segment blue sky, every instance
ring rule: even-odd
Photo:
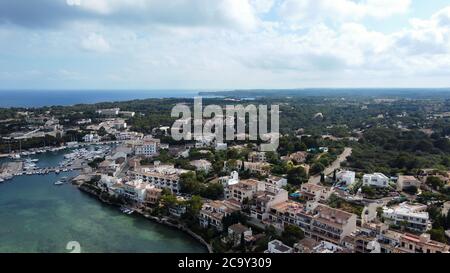
[[[450,0],[231,0],[0,0],[0,89],[204,89],[335,87],[450,87]]]

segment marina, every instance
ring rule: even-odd
[[[69,148],[66,147],[62,148],[43,149],[32,151],[24,152],[2,159],[0,178],[0,183],[10,180],[15,176],[44,175],[51,173],[59,174],[81,169],[88,167],[87,163],[96,158],[103,158],[111,149],[112,144],[80,145]],[[57,162],[51,162],[51,164],[46,164],[46,161],[41,162],[36,156],[42,156],[43,154],[45,158],[52,154],[54,158],[57,158]]]

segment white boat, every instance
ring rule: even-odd
[[[56,185],[62,185],[65,184],[61,181],[57,181],[53,184]]]
[[[125,207],[121,207],[120,210],[124,213],[129,215],[133,213],[134,211],[135,210]]]
[[[2,179],[5,181],[6,180],[12,179],[13,177],[13,176],[9,174],[4,174],[6,175],[3,175]]]

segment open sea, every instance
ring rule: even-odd
[[[191,98],[198,94],[198,91],[190,90],[106,90],[14,90],[10,91],[6,90],[0,90],[0,107],[4,108],[11,107],[37,107],[57,105],[67,106],[69,105],[91,103],[105,102],[124,101],[136,99],[159,98]]]

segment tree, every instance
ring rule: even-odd
[[[222,220],[223,230],[226,231],[228,230],[228,227],[234,224],[240,223],[245,225],[247,221],[247,217],[239,211],[235,212],[233,212],[227,216],[223,217]]]
[[[384,222],[383,211],[384,213],[383,208],[384,207],[377,207],[376,211],[377,213],[378,218],[382,221],[380,222]]]
[[[376,192],[375,191],[372,187],[368,186],[363,186],[361,189],[362,193],[367,195],[367,196],[371,197],[375,196]]]
[[[430,185],[433,189],[438,190],[445,186],[445,182],[442,181],[439,177],[435,176],[428,176],[426,180],[426,184]]]
[[[169,193],[161,196],[161,203],[167,208],[175,205],[179,202],[178,201],[175,195]]]
[[[297,226],[293,225],[289,225],[285,226],[284,230],[281,235],[281,241],[285,244],[289,246],[292,246],[300,240],[304,238],[304,233],[302,229]]]
[[[429,232],[431,239],[437,241],[445,243],[447,243],[446,237],[445,236],[445,232],[443,228],[441,227],[442,228],[432,229]]]
[[[106,129],[102,126],[98,131],[98,135],[101,136],[105,136],[107,133]]]
[[[210,199],[218,199],[223,195],[224,189],[222,184],[218,183],[209,183],[202,191],[201,193],[202,197]]]
[[[325,177],[324,173],[321,173],[320,176],[320,182],[323,183],[325,182]]]
[[[287,179],[289,184],[296,185],[300,185],[306,178],[306,172],[304,168],[299,166],[298,167],[294,167],[288,170],[287,175]]]
[[[325,166],[321,163],[320,162],[312,164],[311,171],[312,174],[317,174],[322,172],[323,170],[324,172]]]
[[[184,173],[180,175],[180,188],[181,192],[189,194],[195,194],[200,192],[201,190],[201,186],[197,179],[195,172],[190,172]]]
[[[197,217],[202,207],[202,200],[200,196],[195,195],[191,197],[191,199],[185,202],[187,208],[186,211],[182,216],[183,221],[190,227],[194,226],[198,223],[198,219]]]

